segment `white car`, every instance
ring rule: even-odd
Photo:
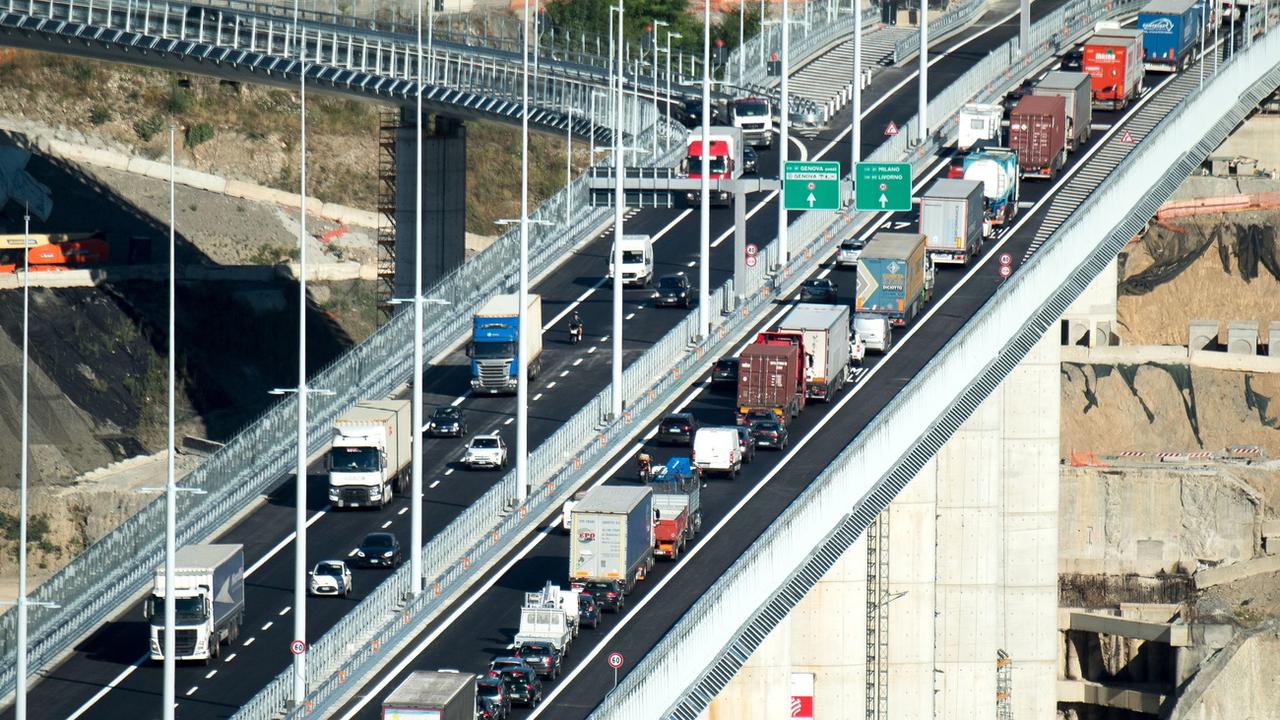
[[[888,352],[892,345],[892,326],[890,321],[886,316],[870,313],[859,313],[854,316],[853,331],[856,336],[861,339],[867,350],[874,350],[882,354]]]
[[[861,366],[865,357],[865,344],[856,331],[851,333],[849,345],[849,365]]]
[[[836,255],[835,264],[841,267],[856,266],[860,256],[865,246],[865,241],[853,238],[849,238],[841,242]]]
[[[495,433],[473,436],[466,449],[462,461],[465,466],[470,469],[485,468],[501,469],[507,467],[508,457],[507,447],[501,437]]]
[[[338,560],[322,560],[316,564],[309,574],[309,590],[311,595],[330,595],[348,597],[352,589],[352,574],[344,561]]]

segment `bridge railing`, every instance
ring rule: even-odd
[[[792,10],[790,41],[793,68],[797,66],[813,55],[845,36],[852,36],[855,26],[851,8],[841,5],[835,8],[825,7],[820,11],[821,21],[812,18],[807,24],[802,17],[797,18]],[[747,40],[743,45],[731,52],[725,64],[725,77],[732,84],[743,87],[769,85],[772,77],[767,74],[767,65],[773,54],[781,49],[781,24],[776,22],[764,26],[761,33]],[[862,11],[863,32],[869,32],[879,25],[879,8],[871,7]],[[740,61],[743,67],[739,74]]]
[[[987,0],[968,0],[952,7],[941,15],[929,21],[929,33],[931,41],[966,24],[987,10]],[[894,63],[901,62],[919,51],[920,45],[920,37],[918,33],[913,33],[898,40],[895,45],[894,54]]]

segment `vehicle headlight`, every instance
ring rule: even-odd
[[[157,654],[161,654],[162,650],[161,649],[160,643],[156,638],[152,638],[150,642],[151,649],[152,653]]]
[[[383,552],[382,557],[387,558],[392,557],[393,553],[394,552],[390,550]]]
[[[338,499],[339,495],[339,490],[332,487],[328,489],[328,496],[332,499]]]
[[[357,550],[356,553],[357,556],[362,558],[366,556],[364,551],[362,550]]]
[[[369,490],[369,494],[370,498],[379,498],[382,493],[381,487],[376,487]]]

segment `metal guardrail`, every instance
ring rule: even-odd
[[[781,46],[781,25],[775,23],[764,27],[762,32],[731,52],[725,64],[727,81],[741,87],[766,87],[776,80],[767,74],[767,61]],[[855,26],[854,17],[849,7],[839,6],[834,13],[824,10],[824,19],[815,27],[813,22],[807,24],[793,16],[790,37],[793,70],[799,67],[811,56],[844,36],[852,36]],[[862,12],[863,31],[868,32],[879,25],[879,7],[869,7]],[[742,61],[744,72],[739,76],[739,57],[745,55]]]
[[[1274,34],[1245,52],[1247,60],[1224,69],[1221,80],[1210,79],[1202,92],[1193,92],[1144,139],[1128,162],[1117,168],[1040,251],[966,325],[829,466],[748,549],[591,715],[595,718],[695,718],[783,617],[836,561],[981,402],[1017,364],[1182,181],[1280,81],[1280,39]],[[780,588],[763,604],[753,602],[762,587]],[[920,428],[921,418],[936,418],[921,437],[903,427]],[[1185,137],[1201,138],[1193,148],[1184,151]],[[706,669],[690,683],[690,665]],[[1113,228],[1108,218],[1126,218]],[[1100,217],[1106,228],[1095,227]]]

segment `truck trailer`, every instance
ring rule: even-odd
[[[1196,0],[1153,0],[1139,12],[1136,27],[1142,32],[1143,66],[1145,70],[1160,72],[1179,72],[1196,56],[1203,8]]]
[[[849,308],[844,305],[802,303],[796,305],[779,324],[776,331],[784,333],[797,333],[802,335],[806,369],[805,390],[806,398],[829,401],[839,393],[849,378],[851,358]]]
[[[475,675],[467,673],[436,671],[414,671],[383,700],[381,720],[473,720],[476,716],[476,690]]]
[[[221,643],[231,643],[238,637],[245,610],[243,546],[238,544],[185,545],[178,549],[175,558],[175,582],[173,592],[176,608],[175,639],[175,660],[208,660],[219,658]],[[155,570],[152,593],[144,604],[144,612],[149,623],[151,660],[164,660],[165,599],[169,592],[166,582],[166,572],[163,564]]]
[[[1007,148],[989,148],[966,155],[963,162],[963,179],[981,182],[983,186],[984,206],[984,236],[990,236],[992,228],[1008,224],[1017,213],[1020,189],[1020,175],[1016,153]]]
[[[329,475],[328,494],[330,503],[337,508],[374,507],[383,508],[393,497],[393,493],[405,493],[412,455],[413,432],[410,400],[360,401],[335,421],[327,466]]]
[[[655,517],[655,555],[675,560],[689,541],[695,538],[701,527],[702,521],[700,506],[700,496],[701,482],[691,474],[665,473],[650,483],[653,493],[653,506]],[[688,463],[688,458],[673,458],[673,460],[681,459]]]
[[[516,392],[519,368],[517,358],[521,330],[519,314],[520,301],[517,293],[493,296],[473,317],[472,339],[468,347],[471,369],[471,387],[473,392],[491,394],[512,394]],[[528,357],[525,361],[529,380],[536,379],[540,369],[540,358],[542,350],[542,316],[540,295],[527,294],[527,303],[525,313],[528,330],[526,337]]]
[[[715,126],[707,128],[709,151],[709,177],[710,181],[723,180],[733,180],[741,177],[743,169],[743,131],[736,127]],[[689,131],[687,138],[686,172],[689,179],[702,179],[702,126]],[[713,205],[730,205],[734,194],[726,190],[717,190],[712,182],[708,200]],[[686,194],[687,202],[692,205],[702,202],[700,190],[692,190]]]
[[[1034,95],[1063,97],[1066,101],[1065,106],[1067,122],[1067,150],[1072,153],[1088,142],[1091,136],[1092,112],[1091,75],[1081,72],[1054,71],[1049,73],[1037,83],[1033,91]]]
[[[857,272],[857,286],[855,312],[880,314],[888,318],[893,325],[902,326],[914,318],[931,298],[934,284],[934,272],[932,263],[927,254],[924,234],[882,232],[874,236],[861,256]]]
[[[1022,98],[1010,114],[1010,148],[1017,153],[1021,177],[1053,179],[1066,163],[1067,145],[1066,99],[1058,96],[1045,96],[1029,95]]]
[[[1001,104],[967,103],[958,112],[958,131],[957,150],[966,151],[977,144],[986,143],[1000,146],[1004,110]]]
[[[635,487],[604,485],[593,488],[575,507],[571,514],[572,529],[570,535],[569,578],[571,582],[611,581],[620,582],[624,594],[629,594],[638,580],[643,578],[653,568],[654,554],[652,491],[650,487]]]
[[[801,336],[782,333],[760,333],[755,342],[747,346],[739,356],[739,370],[737,390],[737,424],[747,424],[747,415],[755,410],[773,414],[780,423],[787,424],[803,410],[806,394],[805,349],[802,343],[794,341]]]
[[[1097,109],[1121,110],[1141,94],[1145,70],[1143,62],[1143,33],[1139,30],[1128,30],[1110,27],[1100,24],[1095,33],[1084,45],[1082,70],[1090,75],[1093,107]]]
[[[979,252],[984,232],[984,192],[982,183],[974,180],[956,179],[939,179],[921,196],[919,230],[926,238],[926,248],[933,262],[964,265]]]

